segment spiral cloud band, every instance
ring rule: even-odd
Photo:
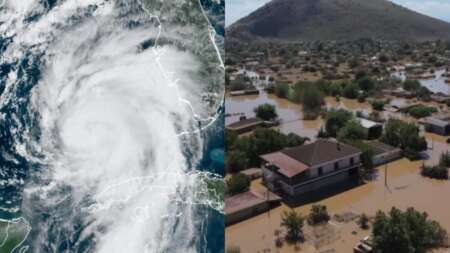
[[[221,101],[222,85],[218,81],[223,70],[219,52],[199,1],[166,1],[182,9],[185,4],[198,8],[197,17],[177,22],[171,20],[178,10],[167,11],[167,6],[158,1],[67,0],[63,1],[14,1],[10,0],[1,9],[1,32],[11,38],[3,53],[4,60],[14,66],[5,80],[5,90],[0,100],[3,105],[27,99],[27,118],[34,123],[34,128],[17,118],[15,150],[34,165],[24,188],[23,211],[31,220],[32,231],[26,243],[38,252],[197,252],[195,205],[206,205],[221,211],[222,205],[197,192],[207,191],[202,180],[221,181],[216,175],[194,171],[204,150],[203,139],[199,133],[215,121]],[[22,94],[24,82],[33,83],[27,94]],[[205,68],[214,69],[205,75]],[[212,59],[213,66],[205,66]]]

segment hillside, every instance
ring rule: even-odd
[[[301,40],[305,41],[320,40],[352,40],[364,38],[398,41],[420,41],[442,39],[450,39],[450,23],[426,16],[385,0],[273,0],[230,26],[226,32],[226,38],[244,40],[252,39],[271,40],[294,41]]]

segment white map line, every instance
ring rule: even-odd
[[[178,98],[178,101],[188,106],[194,118],[198,121],[202,121],[209,122],[204,126],[200,126],[200,128],[193,131],[183,131],[177,135],[180,136],[193,134],[197,134],[213,125],[220,115],[216,112],[214,116],[203,118],[195,112],[195,110],[190,101],[184,98],[180,95],[178,83],[179,79],[175,78],[175,73],[166,71],[162,65],[160,61],[160,57],[164,55],[164,50],[156,51],[159,49],[158,42],[162,32],[162,24],[158,16],[151,13],[146,7],[142,0],[138,0],[141,6],[146,13],[150,18],[150,19],[155,18],[158,24],[158,33],[156,38],[154,47],[152,49],[155,56],[157,65],[163,76],[168,82],[168,87],[174,87]],[[210,40],[214,47],[218,58],[220,63],[220,68],[225,69],[224,64],[217,45],[216,46],[215,37],[216,33],[209,20],[207,17],[200,0],[197,1],[202,11],[203,15],[205,19],[208,24],[209,36]],[[220,99],[222,106],[224,102],[224,94],[222,94],[222,98]],[[216,92],[214,95],[217,96]]]
[[[30,233],[32,229],[32,228],[29,222],[23,217],[18,217],[20,218],[15,218],[11,220],[1,219],[0,217],[0,221],[2,222],[6,222],[7,223],[7,227],[5,231],[6,235],[4,240],[0,246],[1,247],[5,244],[8,239],[9,235],[9,228],[12,222],[13,223],[18,223],[22,220],[25,224],[26,226],[27,232],[24,236],[23,240],[14,247],[9,253],[12,253],[21,246],[25,241]],[[28,249],[24,249],[26,250],[21,252],[24,252]]]

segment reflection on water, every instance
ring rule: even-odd
[[[450,95],[450,84],[445,83],[446,79],[446,77],[442,75],[445,74],[447,70],[443,69],[439,69],[435,71],[434,76],[433,78],[425,79],[419,79],[419,81],[422,85],[423,86],[427,88],[431,91],[435,93],[440,93],[438,92],[448,95]],[[393,73],[393,76],[400,78],[403,82],[407,77],[405,71],[398,71]]]
[[[368,183],[323,199],[318,202],[327,206],[331,214],[350,212],[358,214],[365,213],[372,216],[379,210],[388,211],[393,205],[403,209],[412,206],[421,211],[426,211],[432,219],[438,220],[450,232],[450,201],[447,201],[450,193],[450,181],[442,181],[425,178],[420,175],[420,168],[423,163],[433,165],[438,163],[440,155],[450,149],[445,137],[429,133],[424,133],[430,148],[425,152],[428,156],[427,161],[410,161],[406,159],[402,159],[377,168],[377,174],[374,180]],[[286,245],[279,249],[275,248],[275,231],[280,230],[281,216],[282,212],[291,209],[284,204],[270,211],[226,228],[226,244],[239,246],[242,252],[284,252],[288,253],[299,252],[313,253],[318,251],[309,243],[299,245],[300,249]],[[254,116],[253,108],[265,102],[276,106],[280,117],[284,123],[278,127],[284,133],[293,132],[301,136],[315,137],[319,128],[323,123],[322,119],[311,121],[303,121],[302,106],[263,92],[259,95],[236,97],[226,97],[226,114],[243,113],[249,117]],[[334,241],[321,248],[320,251],[334,249],[338,252],[350,252],[359,240],[371,231],[360,231],[355,222],[347,223],[334,223],[339,229],[339,240]],[[326,108],[343,108],[354,112],[361,111],[368,114],[373,110],[368,102],[363,103],[343,98],[338,102],[335,98],[326,97]],[[391,112],[383,112],[384,117],[395,117],[412,122],[417,122],[417,120],[401,113]],[[409,100],[398,98],[393,98],[390,103],[401,106],[413,103]],[[306,216],[309,212],[312,204],[308,204],[294,208]],[[261,181],[252,181],[252,188],[262,190],[266,189],[261,185]],[[227,124],[238,120],[239,116],[233,116],[226,119]],[[385,185],[385,174],[387,170],[387,185]],[[438,106],[434,103],[424,103],[428,105]],[[353,234],[353,230],[359,233]]]
[[[450,209],[450,201],[445,201],[450,191],[450,182],[434,180],[422,177],[420,171],[421,161],[412,162],[406,159],[402,159],[385,166],[377,167],[378,174],[375,180],[366,184],[319,201],[320,204],[326,205],[331,213],[353,212],[358,214],[365,213],[372,216],[379,210],[388,211],[393,205],[403,209],[412,206],[421,211],[426,211],[432,219],[438,220],[446,229],[450,231],[450,218],[448,214]],[[260,252],[264,249],[271,249],[271,252],[277,252],[274,241],[274,230],[280,229],[281,215],[284,210],[291,210],[285,204],[277,208],[248,220],[226,228],[226,245],[239,245],[242,252]],[[353,235],[351,231],[357,229],[354,224],[339,224],[341,239],[326,246],[319,250],[335,249],[339,252],[350,252],[357,242],[364,234],[361,230],[358,235]],[[294,209],[305,215],[309,213],[311,203]],[[316,252],[310,246],[302,246],[301,252]],[[280,252],[295,252],[293,247],[284,247]],[[387,167],[387,185],[385,187],[385,171]]]
[[[303,117],[302,106],[291,102],[286,99],[282,99],[272,94],[269,94],[262,90],[259,95],[234,96],[234,97],[227,96],[225,103],[225,108],[226,114],[232,115],[227,117],[224,124],[228,125],[239,120],[241,113],[248,117],[254,117],[255,115],[253,109],[259,105],[267,103],[276,106],[278,115],[281,120],[281,124],[277,127],[282,132],[286,134],[291,133],[295,133],[301,136],[308,137],[312,139],[316,137],[318,130],[322,124],[322,120],[304,121],[302,119]]]

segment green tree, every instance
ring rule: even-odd
[[[345,126],[345,124],[353,118],[353,114],[350,112],[343,109],[340,109],[336,110],[332,110],[327,113],[326,118],[325,128],[328,135],[332,137],[336,137],[338,132],[341,128]]]
[[[380,100],[376,100],[372,102],[372,108],[377,111],[382,111],[384,110],[385,102],[386,101]]]
[[[412,80],[408,79],[403,82],[403,89],[409,91],[415,91],[421,87],[420,82],[416,80]]]
[[[268,121],[274,120],[278,117],[275,106],[270,104],[266,104],[268,103],[260,105],[254,109],[254,111],[257,117],[263,120]]]
[[[436,221],[428,220],[428,215],[425,213],[421,213],[412,208],[408,208],[405,212],[393,207],[388,215],[380,211],[376,214],[372,230],[374,247],[373,248],[374,252],[393,253],[424,253],[433,248],[442,246],[447,235],[447,233]]]
[[[450,154],[447,150],[446,152],[441,154],[440,159],[439,165],[445,167],[450,167]]]
[[[277,83],[274,89],[275,95],[281,98],[288,98],[289,94],[289,85],[285,83]]]
[[[374,89],[375,87],[375,83],[371,78],[367,77],[364,77],[358,80],[358,85],[361,90],[368,92]]]
[[[342,95],[342,87],[341,85],[337,83],[334,83],[330,85],[329,90],[329,95],[333,96],[333,97]]]
[[[234,173],[243,170],[247,168],[247,160],[245,152],[238,150],[232,150],[227,152],[225,162],[225,168],[228,173]]]
[[[359,121],[358,121],[354,119],[346,122],[343,128],[341,128],[338,132],[338,139],[343,141],[346,140],[357,140],[364,139],[365,135],[364,129]]]
[[[404,150],[404,154],[411,159],[418,159],[418,152],[422,151],[427,149],[427,143],[424,137],[420,136],[420,130],[415,124],[411,123],[407,123],[400,120],[391,118],[386,122],[384,133],[381,139],[383,142],[396,147],[399,147]]]
[[[356,99],[358,97],[359,93],[359,87],[355,82],[354,84],[353,82],[346,85],[343,90],[343,96],[350,99]]]
[[[309,215],[307,220],[309,225],[314,225],[326,223],[330,220],[330,217],[328,213],[327,208],[325,205],[312,205]]]
[[[410,115],[416,118],[421,118],[430,116],[432,114],[437,112],[437,109],[433,107],[430,107],[422,105],[418,105],[410,107],[408,110],[407,110]]]
[[[303,95],[302,102],[305,115],[306,114],[313,114],[316,115],[311,117],[307,117],[305,118],[312,119],[317,118],[317,117],[322,105],[324,104],[324,99],[322,94],[317,87],[313,86],[308,86],[310,87],[305,88]]]
[[[365,230],[369,228],[369,219],[366,214],[363,213],[359,218],[359,221],[358,221],[360,228]]]
[[[236,142],[238,138],[238,134],[234,131],[226,129],[225,130],[225,135],[224,133],[225,139],[225,147],[226,151],[228,151],[232,149],[232,148]]]
[[[288,212],[284,211],[281,218],[281,226],[286,228],[287,231],[286,238],[289,242],[300,242],[304,240],[303,228],[304,224],[304,218],[301,214],[296,212],[292,210]]]
[[[227,189],[227,193],[232,196],[241,193],[248,191],[251,183],[251,179],[246,175],[241,173],[239,173],[232,175],[226,182]]]

